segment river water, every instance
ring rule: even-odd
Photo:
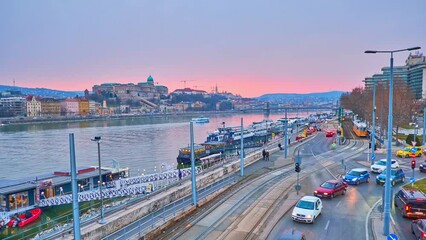
[[[51,173],[60,170],[68,170],[70,166],[69,159],[69,133],[74,133],[77,167],[98,166],[97,143],[90,140],[95,136],[101,136],[101,158],[103,166],[112,166],[112,160],[120,162],[120,167],[129,167],[131,176],[142,172],[151,173],[155,171],[167,170],[176,167],[176,158],[178,154],[178,149],[189,145],[190,138],[189,127],[190,117],[169,116],[165,117],[154,116],[149,118],[135,118],[80,122],[58,123],[43,123],[19,125],[8,125],[0,126],[0,179],[17,179]],[[244,120],[244,127],[255,121],[266,119],[276,120],[284,116],[281,114],[272,114],[267,117],[258,113],[240,114],[215,115],[209,116],[211,123],[203,124],[194,124],[194,137],[197,144],[205,141],[208,132],[212,132],[224,122],[228,126],[240,126],[241,116]],[[287,117],[305,117],[311,114],[307,112],[289,113]]]

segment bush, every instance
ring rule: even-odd
[[[409,134],[406,139],[407,146],[408,145],[412,146],[410,145],[412,145],[412,141],[414,141],[414,134]],[[421,146],[422,144],[419,139],[419,137],[420,136],[416,135],[416,146]]]

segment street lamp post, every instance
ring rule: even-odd
[[[90,140],[98,142],[97,143],[98,149],[98,156],[99,174],[99,185],[98,183],[100,198],[100,203],[101,201],[100,210],[100,217],[99,224],[103,224],[105,223],[103,209],[103,205],[102,186],[102,175],[101,164],[100,149],[101,136],[96,136]]]
[[[390,69],[389,92],[389,101],[388,124],[388,133],[387,152],[386,171],[385,190],[384,213],[384,220],[383,233],[385,236],[389,235],[390,220],[391,194],[391,184],[390,180],[391,174],[391,158],[392,150],[391,152],[392,142],[392,122],[393,88],[393,53],[398,52],[406,51],[410,51],[420,49],[420,47],[412,47],[414,48],[409,48],[397,50],[386,51],[368,50],[364,52],[373,54],[378,53],[391,53],[390,64]]]
[[[373,81],[373,105],[372,122],[372,127],[371,144],[372,151],[371,158],[371,165],[375,164],[374,163],[375,157],[375,127],[376,109],[376,83],[377,82]]]
[[[426,106],[423,110],[423,128],[422,141],[422,145],[425,145],[426,125]]]

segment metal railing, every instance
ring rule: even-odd
[[[162,207],[162,208],[145,216],[138,220],[128,225],[114,233],[102,239],[110,240],[111,239],[132,239],[139,238],[143,236],[157,227],[157,225],[166,223],[168,220],[172,219],[177,216],[182,215],[182,213],[193,207],[192,200],[189,194],[187,197],[180,199]],[[199,191],[199,196],[203,196],[198,200],[200,201],[205,200],[208,196],[220,190],[225,186],[228,185],[235,180],[235,176],[230,176],[207,186]]]

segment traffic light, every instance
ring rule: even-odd
[[[300,172],[301,171],[300,164],[299,163],[295,163],[295,170],[296,172]]]
[[[411,163],[411,168],[414,169],[415,169],[416,165],[416,161],[414,160],[412,160]]]

